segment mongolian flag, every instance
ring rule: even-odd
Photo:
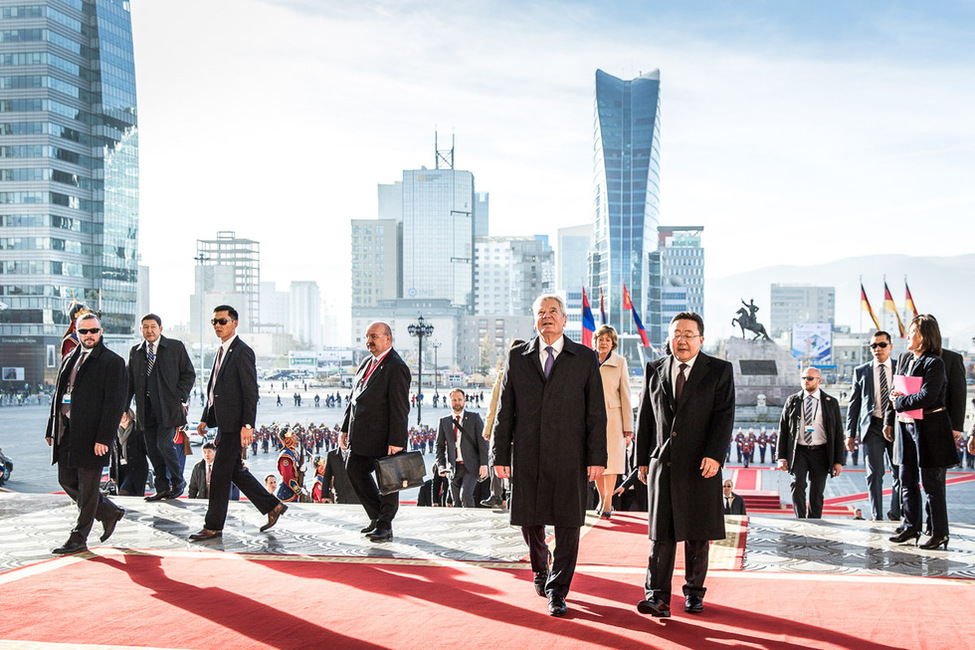
[[[592,339],[595,328],[594,318],[586,292],[583,286],[582,313],[582,344],[587,347],[592,348]]]
[[[911,318],[915,318],[919,315],[914,303],[911,292],[905,278],[906,304],[906,311],[913,316]]]
[[[876,331],[882,329],[876,316],[870,305],[861,282],[861,310],[868,312],[875,326]]]
[[[891,311],[895,314],[899,331],[900,338],[905,338],[905,330],[900,316],[885,280],[884,282],[885,298],[885,302],[884,311]]]
[[[601,324],[604,325],[608,323],[607,315],[606,314],[603,293],[601,286],[599,290],[600,296],[600,302]]]
[[[623,286],[623,307],[631,309],[633,317],[639,333],[643,347],[651,347],[647,333],[631,300],[625,284]]]

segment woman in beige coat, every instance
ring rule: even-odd
[[[598,356],[604,393],[607,421],[607,445],[608,457],[606,469],[602,476],[596,480],[596,487],[601,499],[596,512],[604,519],[610,519],[612,508],[612,496],[616,486],[617,477],[624,472],[626,447],[633,438],[633,416],[630,401],[630,389],[626,359],[615,352],[619,342],[616,331],[611,325],[602,325],[594,334],[594,346]]]

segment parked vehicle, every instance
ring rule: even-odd
[[[13,470],[13,464],[12,460],[3,454],[2,449],[0,449],[0,486],[4,485],[9,478]]]

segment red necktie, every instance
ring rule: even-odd
[[[458,426],[460,422],[460,416],[455,416],[454,421],[455,419],[454,426],[455,439],[459,441],[460,435],[460,431]]]
[[[684,372],[688,365],[682,362],[679,366],[679,373],[676,379],[675,386],[675,398],[678,402],[680,400],[686,379]]]

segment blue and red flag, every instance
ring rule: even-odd
[[[595,323],[590,304],[584,286],[583,288],[582,311],[582,344],[587,347],[592,347],[592,340],[595,328]]]
[[[643,347],[651,347],[647,333],[630,298],[625,283],[623,286],[623,302],[624,308],[630,308],[642,342]]]
[[[600,302],[601,324],[604,325],[608,323],[607,314],[606,316],[605,306],[602,287],[601,286],[599,290],[600,298]]]

